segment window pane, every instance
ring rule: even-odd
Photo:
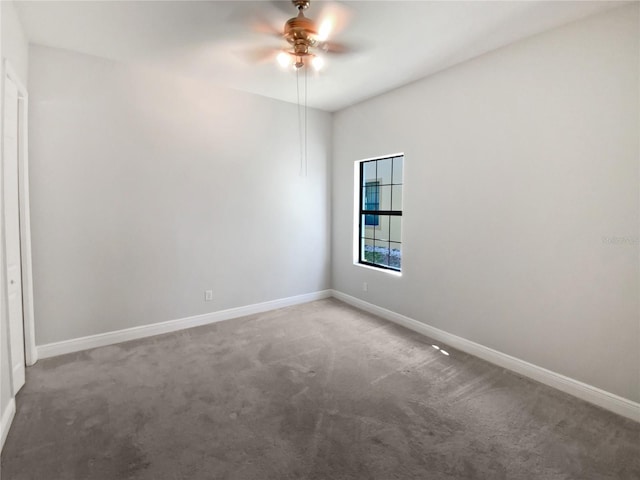
[[[371,161],[369,162],[365,162],[363,163],[364,173],[364,180],[365,182],[372,181],[376,181],[377,179],[376,168],[376,161]]]
[[[391,184],[392,177],[391,179],[392,158],[377,161],[377,179],[380,181],[381,185]]]
[[[362,236],[367,238],[374,239],[375,230],[375,226],[377,226],[379,222],[379,216],[375,215],[362,215],[361,219],[362,231]]]
[[[390,244],[389,262],[389,266],[396,269],[401,269],[401,261],[402,253],[401,244],[392,242]]]
[[[402,217],[398,216],[390,216],[390,240],[393,242],[401,242],[401,229]]]
[[[362,249],[361,256],[362,260],[367,262],[374,263],[374,241],[369,239],[364,239],[362,245]]]
[[[364,225],[367,226],[374,228],[378,226],[379,224],[379,217],[378,215],[374,215],[368,214],[369,215],[365,215],[365,220]],[[374,236],[370,237],[373,238],[373,237]]]
[[[362,206],[363,210],[379,210],[380,193],[380,189],[379,182],[374,181],[372,182],[367,182],[363,188],[363,195],[362,193],[363,204]]]
[[[395,157],[393,160],[393,184],[403,184],[403,157]]]
[[[379,224],[376,230],[374,239],[379,240],[388,241],[390,240],[389,236],[390,222],[389,224],[390,215],[379,215]]]
[[[386,266],[390,265],[389,264],[389,242],[380,241],[376,240],[375,243],[375,258],[374,263]]]
[[[402,192],[403,188],[402,185],[395,185],[391,187],[392,189],[392,210],[397,210],[401,211],[402,209]]]
[[[391,188],[393,188],[389,185],[387,186],[382,186],[378,187],[379,189],[379,210],[391,210]]]

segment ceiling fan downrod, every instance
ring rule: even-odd
[[[309,7],[310,1],[311,0],[291,0],[292,4],[300,11]]]

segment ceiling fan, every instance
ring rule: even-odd
[[[289,45],[285,48],[271,48],[261,49],[257,59],[269,59],[275,56],[279,64],[284,67],[292,66],[296,69],[300,69],[310,64],[317,70],[321,69],[324,63],[321,53],[334,54],[350,53],[351,49],[345,45],[327,40],[330,35],[339,27],[346,23],[348,15],[347,10],[335,3],[326,2],[318,22],[304,15],[304,11],[310,7],[310,0],[290,0],[298,12],[297,16],[288,19],[285,23],[282,31],[263,24],[259,31],[267,31],[273,35],[285,40]]]

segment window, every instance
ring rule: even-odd
[[[403,171],[403,155],[388,157],[360,162],[359,171],[360,177],[359,186],[360,190],[359,199],[359,263],[385,269],[400,271],[402,255],[401,240]]]

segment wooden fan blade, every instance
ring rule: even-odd
[[[275,27],[273,23],[263,16],[254,18],[250,23],[251,30],[257,33],[269,35],[273,37],[282,38],[283,34],[282,30]]]
[[[318,44],[318,48],[323,51],[330,54],[342,54],[355,53],[358,49],[341,43],[335,42],[327,41],[325,42],[321,42]]]
[[[320,32],[324,31],[325,35],[322,41],[344,30],[350,21],[352,14],[351,10],[342,4],[334,2],[322,2],[322,7],[320,11],[314,18],[317,18],[316,23]],[[313,2],[311,8],[314,6]],[[312,13],[309,14],[313,17]]]
[[[283,34],[283,26],[287,17],[273,8],[264,9],[264,5],[269,5],[269,3],[259,1],[260,5],[254,5],[247,2],[236,2],[240,5],[233,10],[228,19],[228,23],[234,25],[241,25],[245,28],[248,26],[251,31],[255,33],[268,35],[281,38]]]
[[[250,49],[241,52],[241,56],[248,62],[252,64],[263,64],[269,62],[275,61],[276,57],[281,51],[281,49],[273,47],[259,47]]]

